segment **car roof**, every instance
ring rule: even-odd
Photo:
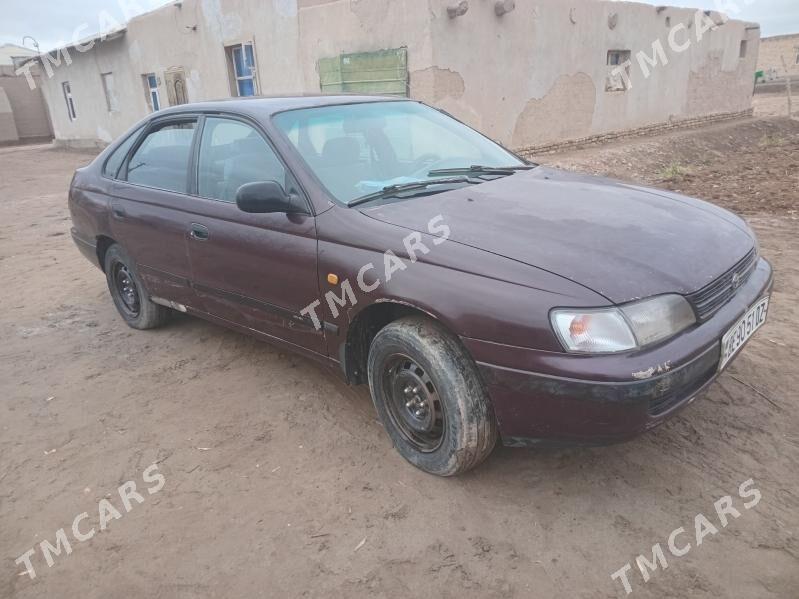
[[[172,114],[200,112],[228,112],[244,114],[259,118],[268,118],[277,113],[299,109],[351,104],[402,101],[410,101],[406,98],[387,96],[353,95],[304,95],[282,96],[255,96],[244,98],[235,98],[186,104],[168,108],[159,111],[152,116],[158,116]]]

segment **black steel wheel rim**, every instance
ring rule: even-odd
[[[132,275],[127,266],[120,262],[116,262],[113,267],[113,280],[117,294],[121,302],[121,306],[126,313],[132,317],[138,316],[140,311],[140,301],[138,289],[135,283]]]
[[[443,442],[446,422],[446,418],[441,400],[429,375],[419,364],[406,355],[394,354],[386,362],[381,383],[387,406],[387,410],[395,427],[409,443],[422,452],[432,452],[439,448]]]

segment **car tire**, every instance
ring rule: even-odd
[[[424,471],[439,476],[454,476],[470,470],[482,462],[493,451],[497,438],[497,427],[490,400],[479,377],[476,366],[458,339],[432,320],[419,317],[408,317],[393,322],[378,332],[371,345],[368,360],[368,375],[371,394],[378,414],[395,447],[407,461]]]
[[[109,247],[105,254],[104,265],[108,287],[115,305],[119,313],[128,325],[135,329],[143,330],[156,328],[163,325],[168,321],[171,314],[170,309],[152,302],[149,298],[132,261],[120,245],[114,244]]]

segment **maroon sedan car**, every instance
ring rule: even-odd
[[[73,238],[83,254],[103,270],[116,308],[131,328],[148,329],[165,324],[174,310],[192,314],[296,351],[336,370],[351,384],[368,384],[378,413],[394,445],[407,460],[429,473],[453,476],[479,464],[499,439],[512,446],[552,443],[604,443],[627,439],[657,425],[696,398],[718,375],[765,320],[772,283],[772,267],[759,255],[756,238],[744,220],[711,204],[672,193],[541,167],[527,162],[443,112],[414,101],[372,97],[330,96],[235,100],[180,106],[152,114],[75,174],[69,194]]]

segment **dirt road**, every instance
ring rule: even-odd
[[[653,433],[627,444],[603,448],[532,451],[499,448],[481,468],[455,481],[438,479],[414,470],[390,447],[365,390],[349,388],[308,361],[189,317],[153,333],[126,328],[109,301],[103,276],[80,256],[70,240],[65,194],[73,170],[92,157],[40,147],[0,149],[0,598],[231,597],[624,597],[625,591],[610,575],[630,562],[629,579],[635,597],[799,598],[799,366],[799,122],[752,120],[542,157],[543,162],[679,189],[743,212],[760,235],[763,254],[773,262],[778,276],[768,323],[705,397]],[[685,527],[677,544],[693,546],[682,558],[665,551],[669,568],[656,570],[645,584],[633,560],[641,553],[651,560],[654,543],[665,547],[671,531]],[[39,543],[52,542],[63,527],[72,546],[47,565]],[[741,515],[722,527],[713,503],[728,494]],[[132,479],[142,494],[127,513],[116,489]],[[143,471],[154,462],[164,478],[163,488],[148,494]],[[694,526],[700,512],[719,530],[696,545]],[[762,497],[748,510],[737,490],[750,478]],[[34,581],[14,561],[33,547]],[[78,543],[71,529],[77,515],[79,534],[93,537]],[[111,524],[99,531],[99,510]]]

